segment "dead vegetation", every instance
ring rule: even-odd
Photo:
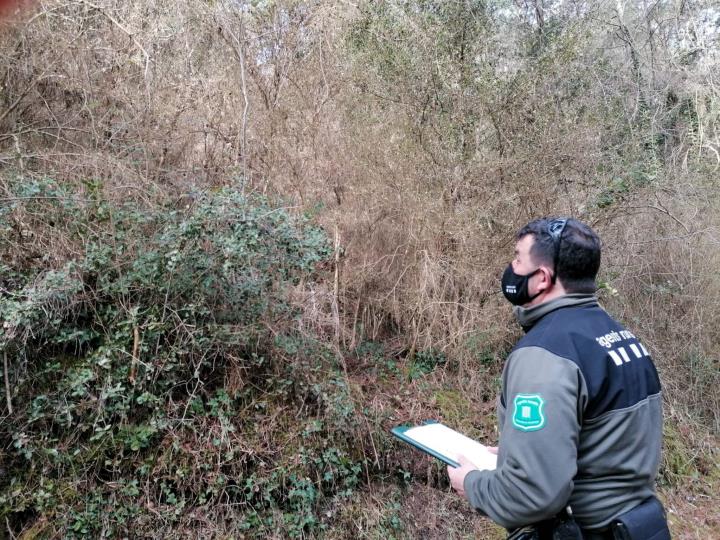
[[[93,200],[148,210],[193,208],[206,194],[225,189],[279,199],[292,215],[307,215],[326,229],[332,253],[320,268],[322,277],[293,284],[292,302],[303,309],[293,323],[300,334],[328,346],[331,355],[317,364],[340,374],[344,399],[322,407],[300,392],[309,425],[350,406],[365,418],[351,429],[362,470],[359,500],[347,505],[329,496],[312,499],[313,521],[295,523],[293,534],[331,536],[447,538],[425,508],[450,504],[440,472],[390,444],[383,430],[394,423],[439,415],[480,435],[493,436],[488,417],[503,356],[519,334],[496,287],[498,275],[510,256],[513,232],[537,215],[572,215],[592,223],[604,240],[601,297],[603,304],[649,344],[666,389],[667,443],[661,483],[678,534],[709,538],[719,525],[688,511],[687,489],[696,506],[712,513],[718,501],[717,435],[720,424],[720,294],[718,234],[720,157],[717,8],[710,2],[625,3],[575,2],[518,3],[503,7],[481,2],[246,2],[42,0],[0,22],[0,205],[12,210],[0,215],[0,294],[15,292],[22,272],[56,270],[83,255],[91,230],[76,235],[71,223],[51,219],[48,208],[27,205],[43,197],[78,200],[77,213],[94,212]],[[200,515],[192,505],[177,510],[181,517],[158,528],[157,535],[269,534],[271,526],[254,523],[248,533],[234,529],[232,500],[223,500],[216,513]],[[4,501],[9,536],[49,530],[42,504],[22,511]],[[301,438],[307,425],[292,425],[292,405],[263,398],[269,434],[285,429]],[[290,455],[272,457],[271,442],[255,433],[254,443],[275,466],[291,475]],[[18,194],[13,186],[49,179],[63,192]],[[11,388],[22,378],[21,357],[8,354],[3,375]],[[477,519],[451,529],[457,538],[492,530]],[[222,375],[231,392],[242,388],[243,369]],[[11,464],[13,438],[3,429],[0,456]],[[149,496],[138,525],[147,533],[155,510]],[[308,361],[286,351],[281,360],[302,370]],[[5,390],[3,419],[10,420],[13,396]],[[317,435],[343,448],[331,430]],[[49,305],[47,314],[64,314],[63,303]],[[138,345],[131,338],[125,346],[132,360]],[[87,227],[113,228],[102,220]],[[269,472],[260,465],[242,471]]]

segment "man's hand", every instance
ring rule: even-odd
[[[461,465],[457,468],[455,468],[448,466],[447,469],[450,481],[452,487],[460,496],[465,497],[464,482],[466,475],[473,470],[477,470],[477,467],[470,462],[465,456],[459,455],[456,461]]]

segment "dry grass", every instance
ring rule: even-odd
[[[717,166],[718,132],[717,57],[710,42],[702,62],[681,64],[670,40],[645,33],[654,24],[667,33],[699,20],[703,6],[678,14],[672,24],[653,11],[624,14],[636,22],[612,35],[590,18],[565,19],[565,33],[547,50],[523,56],[536,30],[527,15],[486,27],[487,40],[472,40],[473,51],[492,65],[508,64],[508,71],[485,69],[481,83],[468,82],[466,67],[425,21],[403,11],[387,28],[377,27],[365,50],[351,44],[347,34],[372,8],[337,2],[280,2],[250,11],[236,10],[231,2],[65,0],[44,2],[0,24],[0,205],[5,175],[48,176],[90,198],[95,191],[114,201],[131,200],[150,207],[164,202],[191,203],[197,189],[229,185],[277,196],[321,222],[340,245],[325,284],[297,290],[297,300],[305,307],[300,329],[333,343],[360,405],[387,419],[384,426],[366,426],[367,452],[376,463],[381,436],[374,433],[392,422],[440,415],[491,436],[487,417],[503,356],[519,334],[498,291],[498,275],[510,257],[514,230],[536,215],[569,214],[592,222],[604,240],[602,302],[645,341],[656,359],[665,386],[668,423],[690,443],[675,448],[666,473],[672,484],[665,491],[676,533],[685,528],[698,538],[718,525],[709,518],[703,523],[691,505],[710,510],[716,499],[685,478],[694,470],[715,489],[718,479],[707,461],[716,449],[720,426],[719,329],[720,303]],[[497,534],[478,518],[460,527],[456,521],[470,516],[432,481],[401,492],[394,482],[367,485],[360,500],[341,510],[329,536],[384,530],[388,500],[396,497],[400,517],[413,516],[401,537],[434,538]],[[5,264],[58,266],[81,249],[64,241],[63,231],[40,225],[33,215],[14,215],[19,230],[4,241]],[[404,383],[416,352],[433,350],[446,354],[449,362],[429,381]],[[413,64],[398,76],[382,63],[389,47],[413,53]],[[369,358],[353,355],[358,345],[381,341],[385,356]],[[399,373],[384,376],[378,364],[397,361]],[[619,17],[599,6],[587,6],[599,16]],[[692,468],[678,471],[674,458],[691,462]],[[398,464],[391,459],[380,466],[385,472]],[[186,527],[205,530],[200,522],[189,520]],[[654,48],[637,45],[652,38]]]

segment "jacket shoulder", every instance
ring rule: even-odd
[[[600,307],[593,306],[561,308],[543,317],[516,345],[516,350],[529,347],[538,347],[574,363],[578,366],[587,386],[589,400],[586,412],[586,419],[598,416],[610,411],[629,407],[651,395],[660,392],[660,381],[647,348],[632,334]]]

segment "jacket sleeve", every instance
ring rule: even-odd
[[[498,467],[495,471],[473,471],[465,477],[464,488],[471,505],[501,525],[509,529],[536,522],[553,516],[566,505],[573,488],[573,479],[577,470],[577,450],[580,426],[587,393],[582,375],[576,364],[538,347],[526,347],[515,350],[509,357],[505,369],[503,394],[504,405],[499,446]]]

